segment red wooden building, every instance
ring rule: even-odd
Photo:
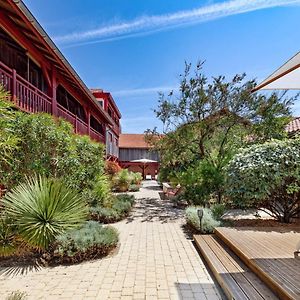
[[[86,86],[65,58],[22,1],[18,0],[0,0],[0,82],[11,94],[13,102],[22,110],[29,113],[44,112],[49,113],[57,117],[62,117],[73,124],[75,133],[89,135],[93,140],[106,143],[107,130],[115,133],[115,137],[118,138],[120,114],[111,96],[106,106],[101,105],[90,90]],[[117,152],[107,154],[110,156],[117,156]],[[109,113],[109,107],[113,109],[113,114]]]
[[[121,132],[121,128],[120,124],[121,114],[110,92],[105,92],[101,89],[91,89],[93,94],[101,106],[108,114],[112,120],[112,125],[107,126],[106,131],[106,151],[108,159],[116,161],[119,155],[119,136]]]
[[[158,152],[153,150],[151,146],[145,141],[145,134],[121,134],[119,142],[119,163],[122,168],[126,168],[130,170],[130,171],[143,173],[144,177],[150,177],[154,179],[158,173],[159,170],[160,160]],[[143,160],[147,161],[144,164]]]

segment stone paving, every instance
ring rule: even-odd
[[[1,270],[0,283],[0,299],[5,299],[8,294],[17,290],[26,292],[28,299],[125,299],[204,299],[213,300],[222,299],[218,290],[192,243],[182,228],[184,222],[182,210],[173,208],[171,204],[159,197],[160,190],[155,181],[145,182],[140,192],[135,193],[137,203],[130,217],[114,225],[120,231],[120,248],[109,257],[102,259],[70,266],[60,266],[52,268],[46,268],[27,270]]]

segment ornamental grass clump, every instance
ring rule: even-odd
[[[139,186],[141,183],[143,179],[142,174],[139,172],[131,172],[132,178],[131,184],[134,185],[135,185]]]
[[[113,184],[114,188],[117,192],[124,192],[128,191],[128,189],[133,179],[133,173],[128,171],[128,169],[122,169],[121,171],[116,174],[115,175],[112,179]]]
[[[6,216],[11,220],[11,224],[14,224],[15,234],[30,246],[44,250],[48,249],[49,245],[55,240],[58,235],[62,234],[66,231],[77,227],[83,223],[87,217],[87,208],[83,200],[77,192],[65,185],[63,181],[56,179],[50,179],[43,177],[29,178],[24,182],[14,188],[4,196],[2,202]]]
[[[109,253],[112,249],[116,247],[118,242],[118,233],[115,228],[108,226],[104,226],[94,221],[86,221],[80,228],[68,231],[58,236],[54,245],[50,263],[63,263],[78,262],[89,259],[94,259],[99,258]]]
[[[196,206],[191,206],[187,208],[185,212],[187,224],[188,224],[198,231],[202,230],[202,233],[213,233],[215,228],[216,227],[220,226],[220,222],[214,219],[212,212],[210,209]],[[202,225],[200,228],[200,222],[197,211],[198,209],[202,209],[203,211]]]

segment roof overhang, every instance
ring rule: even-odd
[[[3,14],[7,17],[19,28],[20,32],[24,32],[31,43],[43,56],[53,64],[59,73],[61,73],[65,80],[75,88],[80,90],[83,96],[87,98],[92,107],[100,113],[109,124],[113,124],[112,120],[99,104],[95,98],[76,72],[51,39],[25,5],[21,0],[7,0],[0,3],[0,10],[3,10]]]
[[[300,90],[300,52],[295,55],[279,68],[272,74],[262,82],[258,86],[253,89],[254,92],[260,90]]]

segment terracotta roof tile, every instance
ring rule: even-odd
[[[286,131],[289,133],[295,133],[299,131],[300,131],[300,117],[295,117],[286,127]]]
[[[150,148],[150,146],[145,140],[145,135],[143,134],[120,134],[119,141],[119,147],[122,148]]]

